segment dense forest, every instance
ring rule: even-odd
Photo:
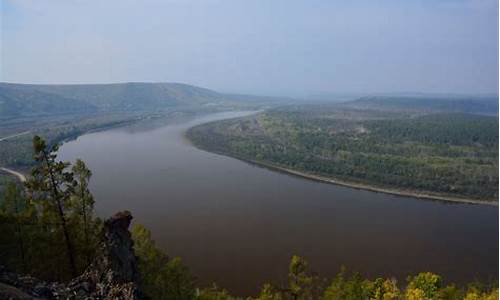
[[[57,161],[58,144],[50,145],[36,135],[33,141],[35,164],[25,185],[10,183],[0,204],[0,263],[9,268],[23,274],[31,274],[43,279],[64,281],[74,277],[87,267],[92,259],[102,226],[102,221],[96,217],[93,209],[96,200],[87,188],[93,174],[80,159],[73,164]],[[212,300],[252,299],[269,300],[306,300],[321,299],[325,300],[366,299],[394,300],[398,299],[417,300],[444,299],[491,300],[498,299],[498,288],[496,283],[482,283],[476,282],[463,287],[445,283],[439,275],[427,272],[408,277],[406,283],[400,283],[391,278],[366,279],[356,272],[348,272],[344,267],[333,279],[324,278],[312,271],[305,259],[297,256],[291,257],[287,280],[281,284],[264,284],[259,294],[252,297],[238,297],[215,285],[207,287],[198,287],[195,278],[189,271],[180,258],[171,258],[156,246],[148,229],[136,222],[132,230],[135,252],[138,257],[142,289],[152,299],[189,299]]]
[[[417,95],[393,96],[366,96],[345,104],[346,106],[355,108],[398,111],[402,111],[425,112],[430,113],[441,112],[466,113],[488,115],[498,115],[499,105],[497,95],[472,96],[454,95]]]
[[[295,106],[273,109],[250,117],[216,122],[195,127],[188,131],[188,137],[198,146],[207,150],[229,155],[245,160],[275,166],[342,181],[414,193],[423,193],[437,196],[497,201],[498,193],[498,118],[489,116],[435,111],[423,111],[416,109],[399,111],[359,109],[345,105],[319,105]]]

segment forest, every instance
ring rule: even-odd
[[[26,184],[8,183],[4,199],[0,204],[0,260],[4,266],[21,274],[30,274],[49,281],[65,281],[81,273],[93,258],[103,223],[94,213],[95,202],[106,199],[95,199],[87,187],[93,174],[81,160],[71,163],[57,160],[58,145],[48,143],[36,135],[33,139],[34,164]],[[149,230],[137,222],[132,229],[135,253],[138,257],[142,288],[147,297],[154,299],[189,299],[212,300],[254,299],[265,300],[305,300],[320,299],[324,300],[367,299],[387,300],[396,299],[417,300],[444,299],[491,300],[498,299],[498,286],[496,282],[474,282],[465,286],[455,286],[437,274],[425,272],[411,276],[403,283],[391,278],[364,278],[361,274],[342,268],[334,278],[324,278],[317,274],[304,258],[297,256],[291,257],[286,280],[279,284],[266,282],[257,295],[234,295],[216,285],[201,287],[179,257],[171,258],[156,246]]]
[[[250,117],[210,123],[191,128],[186,135],[200,148],[257,163],[284,168],[342,181],[401,191],[447,197],[496,201],[498,196],[498,117],[473,114],[436,111],[365,109],[343,105],[325,105],[290,106],[269,110]]]
[[[427,95],[417,94],[415,95],[397,96],[393,95],[379,96],[364,96],[347,104],[346,106],[367,109],[374,109],[396,111],[402,111],[425,112],[429,113],[441,112],[466,113],[488,115],[493,116],[498,114],[499,105],[497,95],[468,96],[460,95]]]

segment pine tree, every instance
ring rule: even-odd
[[[178,300],[185,299],[193,299],[195,293],[195,289],[193,279],[187,269],[179,258],[170,259],[165,253],[156,246],[154,241],[151,237],[150,231],[140,224],[135,224],[131,230],[134,243],[134,250],[139,259],[139,270],[142,276],[143,286],[145,293],[152,299],[174,299]]]
[[[66,162],[56,161],[57,155],[58,145],[54,145],[49,149],[43,139],[38,136],[33,137],[34,158],[38,163],[32,170],[31,175],[26,184],[29,196],[34,200],[41,204],[43,221],[57,224],[61,229],[66,249],[66,253],[69,264],[70,272],[73,277],[77,277],[76,257],[74,245],[72,241],[67,218],[67,210],[69,199],[73,192],[75,183],[72,173],[67,171],[69,164]]]
[[[72,168],[72,172],[74,173],[74,178],[77,184],[73,191],[73,213],[71,217],[82,222],[78,222],[83,232],[83,249],[86,265],[91,264],[93,246],[97,234],[95,225],[97,221],[93,219],[94,199],[88,188],[89,181],[92,175],[92,173],[81,159],[77,159]]]
[[[29,265],[28,258],[28,250],[29,244],[27,240],[28,233],[25,227],[32,221],[34,214],[34,208],[26,199],[22,194],[20,188],[14,183],[12,182],[7,184],[3,200],[0,207],[0,214],[2,218],[2,223],[9,224],[6,228],[11,228],[14,232],[14,234],[6,234],[5,238],[11,241],[1,240],[8,248],[10,244],[15,244],[14,251],[16,255],[10,256],[15,261],[20,261],[20,270],[24,273],[28,272]]]

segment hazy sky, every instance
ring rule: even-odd
[[[0,81],[32,83],[81,83],[139,81],[171,81],[189,83],[222,91],[292,95],[322,92],[440,92],[469,93],[498,91],[498,0],[344,0],[135,0],[0,0],[1,42]]]

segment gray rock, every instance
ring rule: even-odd
[[[83,274],[66,284],[54,282],[48,283],[30,276],[23,276],[10,272],[0,265],[0,299],[86,299],[91,300],[104,299],[133,300],[146,299],[139,288],[139,275],[137,261],[133,248],[133,241],[128,229],[132,218],[131,212],[125,211],[117,214],[105,221],[101,241],[98,246],[96,258]]]

